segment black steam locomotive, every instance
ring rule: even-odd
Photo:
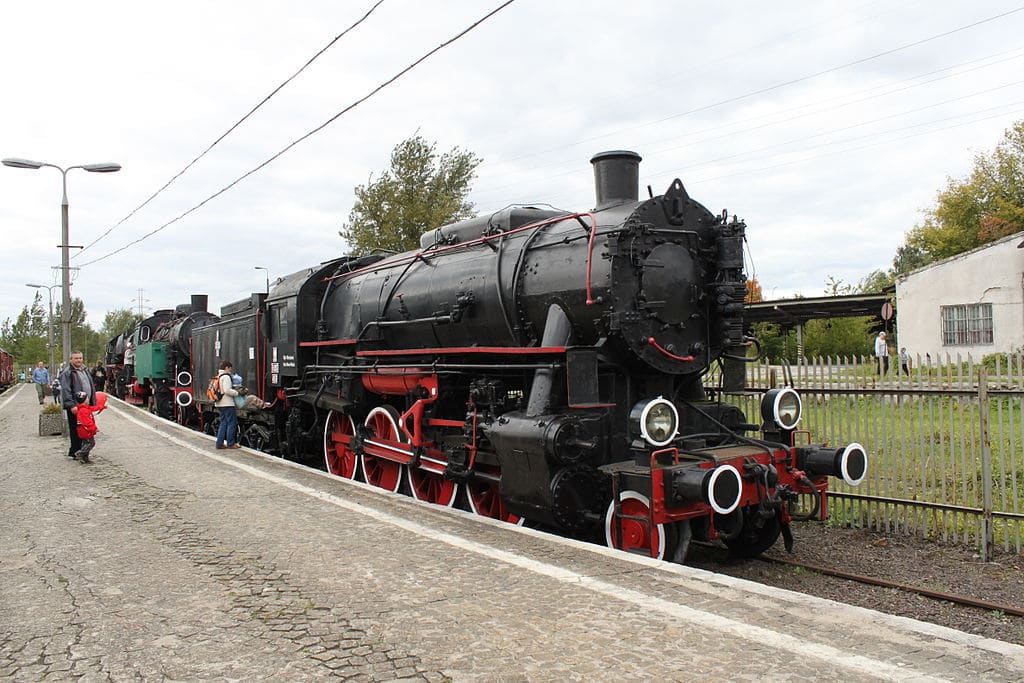
[[[175,400],[177,408],[192,410],[209,429],[217,418],[203,392],[221,357],[230,359],[259,397],[242,411],[243,442],[293,459],[321,457],[329,472],[440,505],[462,504],[477,514],[513,521],[525,520],[580,537],[602,536],[609,546],[681,561],[691,538],[723,540],[737,555],[755,556],[783,537],[790,545],[789,522],[795,518],[825,518],[829,475],[857,485],[866,474],[867,456],[859,444],[837,447],[792,445],[801,409],[799,396],[790,387],[767,392],[757,424],[704,387],[702,379],[716,362],[725,365],[726,390],[740,387],[751,341],[744,333],[743,222],[710,212],[690,197],[678,179],[660,196],[638,201],[638,154],[608,151],[593,158],[598,202],[592,211],[574,213],[520,206],[443,227],[423,235],[420,249],[402,254],[339,258],[280,279],[270,292],[224,307],[221,319],[191,330],[192,399]],[[763,438],[744,436],[759,429]]]
[[[173,309],[159,310],[128,331],[110,340],[107,345],[106,362],[108,373],[114,380],[111,393],[131,404],[148,406],[150,410],[161,417],[192,425],[198,424],[198,414],[194,409],[188,410],[192,403],[191,338],[193,329],[219,321],[218,317],[207,312],[207,296],[193,295],[189,304],[182,304]]]

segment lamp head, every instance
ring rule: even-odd
[[[2,161],[3,165],[16,168],[22,168],[35,170],[41,168],[45,163],[26,159],[18,158],[4,158]]]
[[[106,162],[102,163],[88,164],[82,166],[82,168],[89,172],[106,173],[116,172],[121,170],[121,165],[113,162]]]

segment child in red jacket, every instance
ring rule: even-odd
[[[89,454],[95,445],[95,436],[98,431],[94,415],[106,408],[105,395],[97,391],[97,405],[93,406],[88,404],[89,395],[85,392],[79,392],[76,397],[78,403],[75,415],[77,420],[77,432],[82,444],[80,449],[73,455],[83,463],[90,463]]]

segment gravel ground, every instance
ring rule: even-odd
[[[991,562],[983,563],[975,550],[906,536],[888,535],[863,530],[827,527],[823,524],[802,523],[794,525],[794,553],[786,555],[781,540],[766,554],[807,563],[1024,609],[1024,555],[997,551]],[[1009,642],[1024,644],[1024,617],[1009,616],[1002,612],[962,606],[894,589],[877,587],[825,576],[806,569],[757,560],[736,560],[728,558],[723,549],[693,546],[686,564],[712,571],[941,625]]]

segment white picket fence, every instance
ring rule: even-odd
[[[830,514],[835,521],[891,533],[904,533],[976,546],[986,560],[994,547],[1021,554],[1024,530],[1024,355],[1007,354],[984,366],[970,358],[935,354],[913,358],[909,374],[901,373],[896,357],[886,376],[880,375],[874,358],[812,358],[790,367],[764,363],[748,365],[746,392],[726,394],[725,399],[742,407],[750,419],[759,415],[758,393],[774,386],[791,385],[800,392],[805,406],[801,426],[810,434],[797,434],[797,440],[838,445],[856,441],[864,446],[871,459],[869,475],[856,489],[837,483],[831,495]]]

